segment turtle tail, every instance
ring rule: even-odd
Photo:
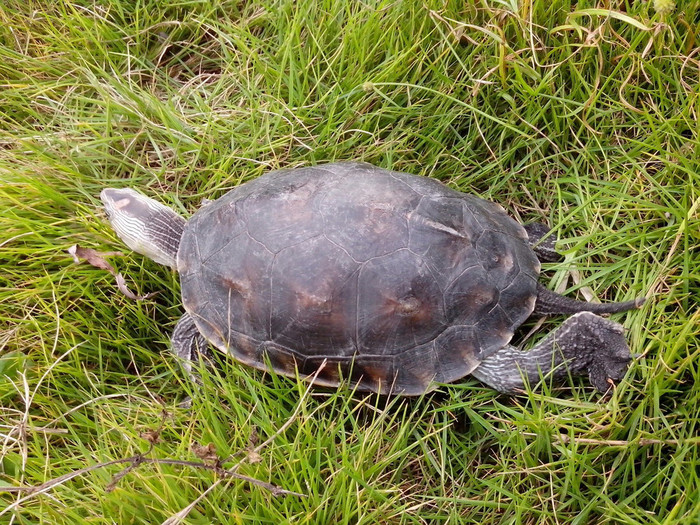
[[[610,303],[594,303],[574,300],[563,296],[549,290],[538,283],[537,290],[538,295],[533,314],[539,316],[548,316],[564,314],[573,314],[585,311],[597,314],[606,314],[617,313],[639,308],[645,303],[645,298],[641,297],[630,301]]]

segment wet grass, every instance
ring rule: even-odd
[[[698,122],[698,3],[684,2],[662,16],[651,2],[595,4],[588,2],[392,2],[316,1],[208,2],[116,1],[103,8],[92,2],[10,2],[0,9],[0,487],[37,486],[73,472],[35,492],[0,492],[0,523],[289,523],[699,523],[700,510],[699,408],[700,146]],[[559,387],[542,385],[521,397],[502,397],[471,378],[414,401],[355,396],[344,390],[307,390],[305,383],[255,372],[223,359],[219,372],[204,372],[202,388],[194,392],[167,351],[168,336],[181,312],[177,275],[122,248],[101,214],[97,194],[105,185],[133,185],[188,214],[201,202],[274,168],[305,165],[352,158],[440,179],[455,188],[495,200],[522,221],[543,220],[554,226],[566,260],[546,266],[542,281],[581,299],[622,300],[645,294],[649,299],[642,310],[614,317],[625,325],[633,352],[642,354],[610,397],[601,397],[579,378]],[[125,464],[79,470],[150,450],[149,457],[212,462],[197,445],[209,445],[235,472],[305,496],[277,495],[261,485],[186,465],[142,464],[110,486]],[[118,293],[111,275],[87,265],[75,265],[65,250],[75,243],[100,250],[124,250],[124,256],[109,259],[142,292],[161,291],[154,299],[135,303]],[[547,321],[536,337],[557,324]],[[179,405],[191,393],[192,407]]]

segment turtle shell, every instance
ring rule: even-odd
[[[362,163],[336,163],[307,168],[273,171],[239,187],[198,211],[186,224],[178,255],[184,308],[192,315],[200,332],[214,345],[247,365],[291,376],[313,374],[321,367],[315,383],[334,387],[345,379],[361,391],[418,395],[441,383],[452,382],[470,373],[483,359],[509,343],[515,329],[533,312],[540,263],[528,245],[526,231],[496,204],[457,192],[432,179],[386,170]]]

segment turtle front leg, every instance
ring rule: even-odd
[[[171,350],[176,356],[180,358],[181,365],[187,374],[195,383],[199,383],[199,376],[192,369],[193,363],[198,363],[200,354],[205,362],[211,362],[211,353],[209,349],[207,340],[201,334],[196,326],[193,318],[189,313],[185,313],[177,323],[171,337]]]
[[[517,393],[525,388],[526,383],[535,384],[543,377],[550,377],[555,380],[559,380],[569,375],[588,375],[591,384],[601,392],[607,391],[613,382],[623,378],[632,358],[621,325],[589,312],[582,312],[574,315],[565,321],[559,328],[528,351],[521,351],[512,346],[507,346],[483,361],[472,373],[475,377],[502,393]]]

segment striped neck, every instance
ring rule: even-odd
[[[168,207],[132,189],[115,189],[109,188],[102,191],[100,196],[113,229],[129,248],[161,264],[176,268],[177,264],[177,253],[186,222],[184,218]]]

